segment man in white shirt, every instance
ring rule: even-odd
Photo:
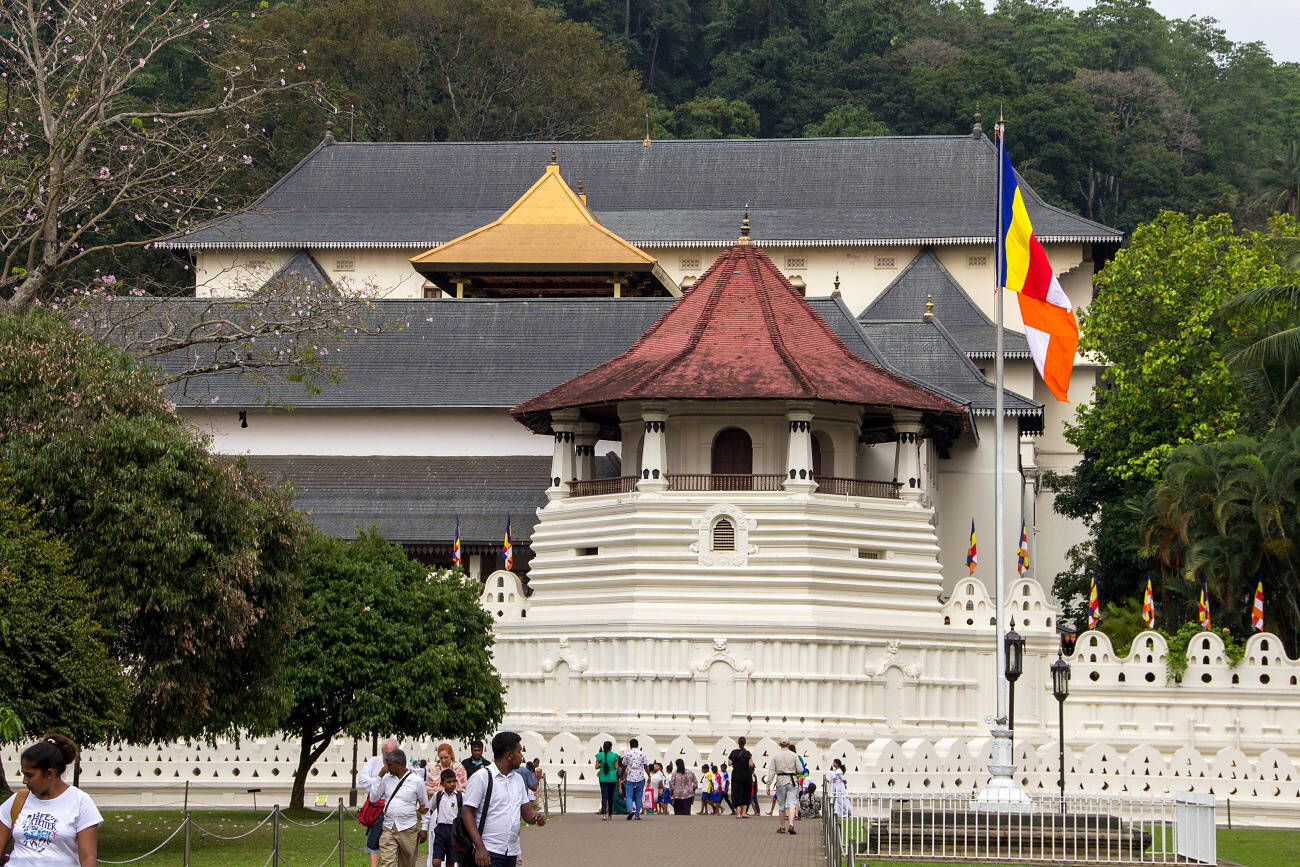
[[[371,789],[375,786],[385,769],[383,755],[399,748],[399,742],[394,738],[390,737],[383,742],[379,754],[369,759],[358,774],[358,783],[368,796]],[[380,855],[378,842],[381,830],[374,830],[373,834],[368,833],[364,851],[369,855],[370,867],[380,867]],[[373,829],[380,824],[377,822]]]
[[[522,778],[513,771],[523,763],[523,749],[520,736],[513,732],[500,732],[492,740],[493,762],[470,777],[463,797],[462,818],[466,833],[475,848],[472,858],[460,852],[458,864],[462,867],[515,867],[520,853],[519,820],[541,827],[545,824],[545,816],[534,808]],[[480,832],[480,814],[486,798],[487,802]],[[488,798],[488,782],[493,785]]]
[[[373,789],[368,790],[371,800],[385,800],[385,807],[380,821],[382,828],[379,841],[380,860],[383,867],[415,867],[417,846],[421,832],[419,825],[420,814],[428,812],[429,802],[423,781],[408,768],[406,754],[400,748],[385,753],[384,768]]]

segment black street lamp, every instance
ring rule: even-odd
[[[1060,776],[1059,781],[1061,800],[1061,812],[1065,813],[1065,776],[1064,753],[1064,703],[1069,694],[1070,667],[1058,650],[1058,659],[1050,667],[1052,679],[1053,694],[1058,702],[1059,715],[1058,722]]]
[[[1005,655],[1005,678],[1009,682],[1008,723],[1008,730],[1014,734],[1014,693],[1015,683],[1023,673],[1023,658],[1025,643],[1025,639],[1012,628],[1004,637]]]

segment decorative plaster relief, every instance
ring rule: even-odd
[[[692,663],[691,667],[696,673],[705,674],[714,663],[723,662],[731,666],[735,672],[748,674],[752,673],[755,667],[752,659],[746,659],[742,661],[727,650],[728,638],[713,638],[713,652],[702,659]]]
[[[892,667],[896,667],[906,676],[915,679],[920,678],[923,673],[923,667],[919,662],[904,666],[899,654],[900,646],[900,640],[889,640],[886,652],[874,668],[868,663],[868,674],[874,677],[882,677]]]
[[[589,664],[586,658],[579,659],[572,651],[568,638],[562,638],[559,643],[559,649],[554,658],[548,656],[542,660],[542,669],[544,673],[552,673],[560,661],[568,664],[571,671],[578,674],[583,673],[588,670]]]
[[[703,567],[742,567],[747,565],[748,557],[757,554],[758,548],[749,544],[748,539],[749,532],[756,528],[756,520],[746,517],[738,507],[730,504],[716,504],[699,517],[692,519],[692,527],[699,531],[698,541],[690,546],[690,552],[698,555],[698,564]],[[735,551],[711,551],[713,526],[722,517],[728,518],[734,526]]]

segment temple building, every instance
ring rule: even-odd
[[[477,578],[497,569],[507,515],[516,544],[516,568],[527,580],[535,510],[545,504],[550,448],[510,420],[509,409],[627,349],[736,242],[741,217],[748,212],[754,244],[854,355],[944,392],[965,406],[969,429],[966,447],[925,440],[924,468],[947,477],[924,490],[935,506],[945,592],[961,577],[972,517],[991,544],[992,437],[1007,437],[1008,528],[1026,522],[1035,571],[1050,583],[1084,528],[1055,514],[1039,479],[1044,469],[1068,470],[1079,457],[1061,435],[1073,407],[1055,403],[1034,371],[1013,304],[1008,308],[1008,400],[1004,419],[994,420],[990,360],[996,329],[992,322],[994,147],[977,128],[969,137],[726,141],[365,144],[326,140],[247,211],[161,243],[195,257],[197,295],[237,295],[241,288],[294,273],[318,281],[365,283],[386,299],[379,307],[405,327],[349,346],[344,381],[310,398],[290,383],[270,397],[296,409],[266,415],[255,386],[234,378],[205,384],[178,399],[182,410],[215,435],[216,449],[248,455],[271,475],[290,478],[319,525],[346,535],[372,523],[429,563],[448,563],[457,515]],[[1118,246],[1119,233],[1047,205],[1022,184],[1031,217],[1067,293],[1079,309],[1091,299],[1091,275]],[[623,476],[623,442],[601,439],[590,446],[599,475]],[[1098,368],[1079,358],[1070,397],[1077,403],[1090,399]],[[842,477],[847,453],[826,442],[826,476]],[[880,478],[908,482],[887,466]]]

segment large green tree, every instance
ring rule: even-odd
[[[465,582],[459,570],[433,573],[371,530],[351,542],[313,532],[301,556],[304,627],[287,650],[286,671],[293,704],[278,729],[300,740],[301,748],[291,796],[291,807],[302,807],[310,769],[336,736],[380,731],[402,737],[436,735],[451,738],[482,736],[495,728],[504,713],[503,689],[491,660],[491,618],[478,602],[479,585]]]
[[[1127,244],[1097,277],[1095,297],[1082,319],[1080,348],[1109,363],[1093,403],[1078,407],[1075,424],[1067,428],[1067,437],[1084,457],[1072,474],[1047,480],[1058,492],[1055,506],[1062,514],[1082,520],[1090,526],[1091,541],[1073,553],[1071,568],[1057,577],[1056,592],[1061,599],[1075,599],[1095,571],[1101,595],[1110,600],[1134,595],[1149,569],[1160,569],[1143,553],[1142,522],[1128,504],[1143,497],[1163,475],[1171,452],[1185,443],[1216,443],[1240,432],[1243,385],[1224,357],[1224,348],[1255,330],[1249,317],[1220,315],[1220,307],[1229,299],[1252,288],[1281,283],[1286,272],[1277,264],[1275,240],[1292,231],[1280,222],[1268,233],[1234,229],[1227,215],[1200,219],[1166,212],[1155,221],[1136,230]]]
[[[19,730],[0,733],[0,743],[54,728],[67,733],[82,744],[103,743],[116,735],[125,713],[126,678],[122,668],[107,650],[105,628],[93,617],[93,597],[85,583],[73,574],[71,553],[62,541],[39,527],[35,511],[15,501],[10,477],[0,470],[0,612],[4,612],[3,639],[0,643],[0,694],[11,712],[21,721]]]
[[[105,629],[110,651],[131,674],[123,736],[134,741],[166,740],[226,732],[278,716],[286,707],[278,657],[298,621],[294,559],[304,529],[285,492],[269,490],[244,464],[208,452],[208,440],[177,417],[151,375],[120,349],[87,336],[56,314],[36,310],[0,318],[0,456],[10,468],[18,501],[36,508],[41,528],[64,538],[72,551],[74,575],[94,587],[93,613]]]

